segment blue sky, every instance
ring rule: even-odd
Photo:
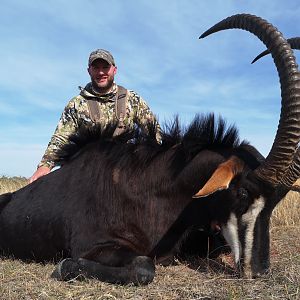
[[[71,98],[78,94],[78,86],[88,83],[87,61],[90,51],[102,48],[112,51],[118,66],[117,83],[134,90],[140,94],[158,116],[161,123],[178,113],[183,123],[188,123],[196,113],[214,112],[223,116],[229,124],[234,123],[239,129],[241,138],[248,140],[266,156],[269,151],[277,128],[280,105],[280,87],[275,67],[269,55],[253,65],[249,64],[255,56],[266,48],[253,34],[240,30],[230,30],[221,32],[200,40],[200,34],[223,18],[238,13],[250,13],[263,17],[279,28],[286,38],[300,35],[300,6],[297,1],[267,0],[251,1],[207,0],[155,0],[149,1],[139,0],[80,0],[64,1],[2,0],[1,5],[0,32],[1,39],[0,56],[0,175],[29,177],[35,170],[55,128],[64,107]]]

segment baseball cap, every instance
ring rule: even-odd
[[[88,66],[89,66],[97,59],[102,59],[106,61],[111,65],[114,65],[115,67],[115,62],[113,57],[111,53],[109,51],[102,49],[98,49],[90,53],[89,59],[88,62]]]

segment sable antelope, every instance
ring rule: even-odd
[[[293,159],[300,136],[300,76],[292,50],[280,32],[266,21],[256,16],[243,14],[232,16],[220,22],[201,35],[201,39],[217,31],[232,28],[240,28],[253,33],[264,43],[272,54],[279,75],[282,92],[282,108],[277,132],[272,148],[266,159],[252,146],[239,141],[234,126],[226,129],[222,120],[216,121],[212,114],[207,117],[196,117],[187,130],[182,132],[177,122],[163,133],[162,143],[158,144],[150,130],[149,136],[143,136],[138,130],[128,132],[116,137],[112,137],[115,127],[111,125],[100,130],[94,129],[85,130],[83,135],[74,136],[69,147],[61,156],[64,161],[64,166],[14,193],[0,196],[0,248],[4,254],[24,259],[33,259],[38,261],[51,260],[61,256],[66,258],[57,265],[52,276],[63,281],[82,275],[108,282],[144,284],[151,282],[155,273],[155,263],[166,257],[182,255],[193,247],[196,252],[204,246],[194,233],[199,229],[206,229],[215,221],[230,247],[242,275],[250,278],[265,273],[269,267],[269,221],[273,209],[291,187],[296,178],[294,168],[298,161]]]

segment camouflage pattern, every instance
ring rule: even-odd
[[[91,83],[90,83],[84,88],[80,88],[81,90],[80,94],[70,100],[64,110],[54,133],[50,141],[43,157],[38,167],[45,166],[49,167],[51,169],[57,165],[56,160],[56,154],[68,141],[69,136],[75,133],[79,127],[78,126],[92,124],[93,122],[90,115],[86,98],[91,98],[97,100],[101,111],[101,117],[100,122],[103,127],[110,122],[117,122],[117,117],[115,111],[115,97],[117,90],[117,85],[114,84],[110,93],[103,95],[99,95],[93,91]],[[126,113],[123,123],[129,128],[133,128],[135,119],[139,124],[145,124],[149,121],[156,121],[155,117],[144,100],[138,94],[133,91],[129,90],[129,95],[126,109]],[[160,141],[160,128],[158,124],[156,136],[157,140]]]
[[[115,62],[113,57],[111,53],[109,51],[102,49],[97,49],[91,53],[89,57],[88,66],[89,66],[97,59],[102,59],[106,61],[111,65],[115,66]]]

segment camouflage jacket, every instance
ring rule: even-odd
[[[56,161],[56,152],[69,142],[69,137],[76,132],[81,124],[92,124],[93,122],[91,118],[86,98],[91,98],[96,100],[100,106],[101,114],[100,123],[104,126],[110,122],[117,122],[117,117],[115,111],[115,97],[117,90],[117,86],[115,83],[110,93],[103,95],[99,95],[94,92],[90,83],[84,88],[80,88],[81,90],[80,94],[71,99],[65,108],[62,114],[58,124],[38,167],[46,166],[52,169],[53,167],[58,165]],[[124,124],[129,128],[133,128],[135,121],[141,124],[144,124],[149,121],[156,121],[155,117],[144,100],[136,93],[128,89],[129,95],[126,108],[126,114],[124,120]],[[158,124],[157,129],[156,137],[159,142],[160,139],[160,128]]]

